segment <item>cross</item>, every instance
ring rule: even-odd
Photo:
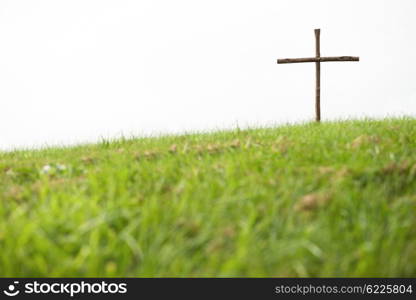
[[[348,56],[328,57],[320,57],[320,29],[315,29],[316,57],[300,58],[296,58],[290,59],[292,58],[278,59],[277,64],[298,63],[315,62],[316,72],[316,95],[315,100],[316,122],[320,122],[321,118],[320,101],[320,62],[331,62],[354,61],[359,61],[359,57]]]

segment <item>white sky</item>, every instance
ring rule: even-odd
[[[416,114],[416,0],[333,1],[327,0],[258,0],[254,1],[232,0],[146,0],[142,1],[114,0],[0,0],[0,149],[86,142],[121,135],[142,135],[212,129],[276,124],[314,119],[315,64],[276,65],[276,58],[314,56],[314,28],[321,28],[321,55],[335,56],[342,55],[360,56],[360,62],[323,63],[321,84],[323,120],[340,118]]]

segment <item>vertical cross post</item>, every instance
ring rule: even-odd
[[[316,68],[316,97],[315,101],[316,119],[317,122],[320,122],[321,117],[320,106],[320,60],[319,62],[320,54],[320,29],[315,29],[315,33],[316,51],[316,55],[317,61],[315,62]]]

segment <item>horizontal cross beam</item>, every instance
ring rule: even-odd
[[[299,58],[292,58],[278,59],[277,62],[279,64],[295,63],[318,62],[332,62],[353,61],[359,61],[359,57],[347,56],[340,56],[336,57],[319,57]]]

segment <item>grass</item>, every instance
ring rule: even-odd
[[[216,276],[400,276],[407,277],[416,276],[416,120],[409,118],[395,119],[334,122],[178,136],[109,141],[95,145],[0,153],[0,276],[6,276]]]

